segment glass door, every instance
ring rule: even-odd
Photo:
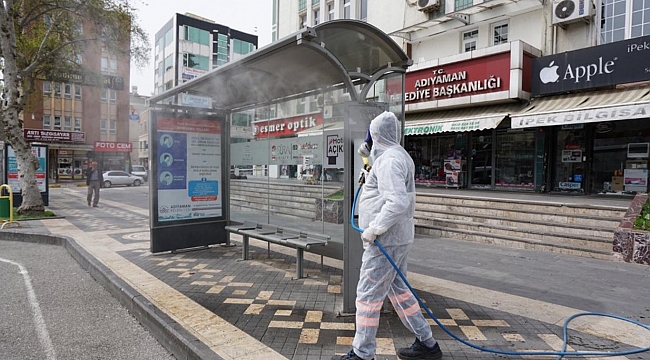
[[[491,188],[493,185],[493,172],[492,168],[493,156],[493,130],[487,130],[471,134],[471,138],[470,155],[471,159],[470,180],[471,187],[476,188]]]
[[[558,192],[581,193],[585,193],[586,175],[586,131],[583,129],[563,129],[557,131],[557,150],[555,164],[555,172],[554,191]]]

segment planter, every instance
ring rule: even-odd
[[[343,200],[323,199],[315,199],[316,210],[315,211],[315,220],[319,221],[318,220],[331,223],[338,224],[343,224]]]
[[[619,261],[632,262],[642,264],[650,265],[650,231],[647,231],[634,229],[634,222],[641,212],[644,205],[648,199],[648,194],[637,194],[628,209],[625,216],[615,231],[613,244],[614,258]]]

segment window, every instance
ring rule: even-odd
[[[335,15],[334,4],[332,3],[328,3],[330,4],[327,4],[328,17],[327,18],[328,22],[329,20],[333,20],[335,19]]]
[[[55,116],[54,119],[54,130],[61,130],[61,117],[59,116]]]
[[[305,10],[306,8],[306,0],[299,0],[299,11],[301,12]]]
[[[229,56],[228,45],[229,39],[227,35],[222,34],[218,34],[217,37],[218,52],[216,65],[219,66],[224,64],[228,62],[229,60]]]
[[[234,39],[233,42],[233,52],[237,54],[241,54],[243,55],[252,52],[254,49],[254,44],[250,43],[236,39]]]
[[[169,80],[171,81],[166,82],[164,87],[164,91],[171,89],[174,85],[173,84],[173,80]]]
[[[205,70],[206,71],[210,70],[209,65],[209,58],[204,56],[197,55],[185,53],[183,55],[183,66],[195,69]]]
[[[109,59],[110,72],[115,73],[117,72],[117,60],[115,59]]]
[[[320,0],[311,0],[312,6],[316,6],[320,4]]]
[[[47,81],[44,81],[43,84],[43,93],[44,95],[48,95],[51,94],[51,82]]]
[[[105,119],[101,119],[100,122],[100,131],[102,134],[106,134],[107,132],[107,120]]]
[[[64,119],[64,130],[69,131],[72,129],[72,124],[71,117],[67,116]]]
[[[74,123],[74,131],[81,131],[81,118],[75,118]]]
[[[164,40],[164,47],[168,46],[168,45],[172,44],[173,40],[173,29],[171,28],[165,33]]]
[[[350,0],[344,0],[343,7],[343,18],[346,19],[350,19],[351,17],[351,7]]]
[[[82,86],[78,84],[77,83],[74,87],[75,95],[75,99],[82,99]]]
[[[493,26],[493,45],[496,45],[508,43],[508,25],[506,22],[505,24],[501,23],[503,24],[498,24]]]
[[[108,90],[104,88],[105,89],[101,89],[101,92],[100,99],[102,102],[106,102],[108,97],[107,92]]]
[[[116,134],[116,120],[110,120],[110,134]]]
[[[298,100],[296,110],[297,114],[302,114],[306,113],[306,102],[305,98],[302,98]]]
[[[72,85],[70,84],[64,84],[64,97],[70,99],[71,97],[72,89]]]
[[[208,31],[199,29],[186,25],[182,27],[184,32],[183,35],[183,39],[189,41],[205,45],[210,45],[210,35]]]
[[[299,27],[302,28],[306,27],[307,26],[306,15],[300,15],[299,18]]]
[[[116,103],[116,91],[112,90],[109,90],[110,96],[110,102],[112,103]]]
[[[455,0],[455,11],[457,11],[465,9],[472,6],[473,4],[473,0]]]
[[[55,97],[61,97],[61,84],[59,83],[55,83],[54,87],[55,89]]]
[[[462,33],[462,51],[464,52],[468,52],[474,50],[476,50],[477,46],[478,33],[478,29],[477,29],[475,30],[474,30]]]
[[[319,110],[318,109],[318,95],[316,95],[310,97],[310,103],[309,108],[311,112]]]
[[[102,56],[101,59],[101,71],[103,72],[107,72],[108,70],[108,57]]]
[[[49,115],[44,115],[43,118],[43,129],[51,129],[51,116]]]
[[[367,21],[368,1],[369,0],[360,0],[359,4],[360,10],[360,15],[359,19],[363,21]]]
[[[76,54],[75,56],[75,60],[78,65],[84,64],[83,63],[83,58],[82,54]]]
[[[650,0],[633,0],[629,1],[621,0],[603,0],[601,11],[601,26],[600,43],[609,43],[613,42],[641,36],[650,35]]]
[[[320,8],[318,8],[313,11],[314,21],[314,25],[318,25],[320,22]]]
[[[170,55],[166,57],[164,61],[164,69],[163,73],[173,68],[173,55]]]

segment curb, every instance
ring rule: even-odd
[[[142,295],[85,250],[73,238],[52,235],[11,232],[1,232],[0,240],[23,242],[60,246],[64,247],[79,264],[86,271],[115,298],[156,338],[158,342],[179,360],[203,360],[208,359],[223,360],[219,356],[188,331],[149,301]]]

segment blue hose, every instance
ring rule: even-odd
[[[600,352],[566,351],[568,344],[568,326],[571,321],[576,318],[586,316],[597,316],[613,318],[631,323],[650,331],[650,326],[641,323],[630,319],[614,315],[594,312],[586,312],[575,314],[570,317],[564,322],[563,329],[563,345],[561,351],[542,352],[536,351],[524,351],[520,352],[512,351],[504,351],[486,348],[478,346],[460,338],[454,334],[437,319],[419,297],[397,265],[379,242],[375,239],[374,243],[380,250],[396,271],[398,276],[403,280],[420,305],[439,327],[456,340],[474,349],[485,352],[504,355],[519,356],[526,355],[549,356],[557,356],[556,360],[560,360],[565,356],[570,356],[574,357],[581,356],[622,356],[640,353],[650,351],[650,346],[638,349],[618,352]],[[360,186],[355,195],[353,205],[350,221],[352,228],[362,233],[363,229],[355,225],[354,218],[357,202],[362,186]]]

